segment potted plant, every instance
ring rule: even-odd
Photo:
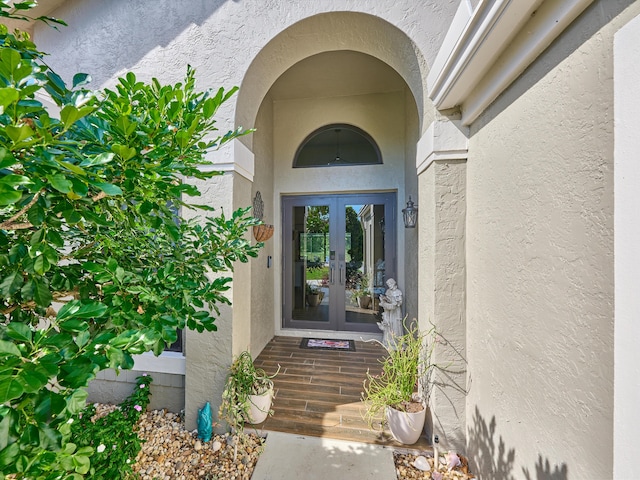
[[[371,297],[369,287],[369,280],[368,275],[362,275],[359,280],[355,289],[352,294],[352,298],[357,304],[360,308],[367,309],[370,307],[372,298]]]
[[[238,432],[242,432],[245,423],[254,424],[262,423],[268,416],[272,415],[271,404],[274,396],[273,379],[279,371],[280,367],[276,373],[270,376],[262,369],[255,367],[251,354],[247,351],[242,351],[234,360],[231,366],[222,395],[222,401],[219,411],[219,418],[223,419]]]
[[[381,361],[383,372],[379,375],[371,375],[368,371],[364,384],[363,400],[366,406],[365,416],[370,426],[379,421],[383,413],[393,436],[398,442],[409,445],[415,443],[421,435],[426,417],[431,373],[434,366],[431,362],[431,354],[433,350],[434,342],[427,345],[425,341],[427,337],[431,337],[435,332],[433,328],[427,332],[420,332],[414,319],[412,328],[407,328],[405,316],[405,335],[392,337],[393,345],[385,347],[387,353]]]
[[[322,301],[324,294],[318,287],[308,283],[306,285],[306,301],[308,306],[314,307],[318,306]]]

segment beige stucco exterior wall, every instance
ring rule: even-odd
[[[467,346],[471,382],[466,410],[470,460],[485,478],[523,478],[538,472],[538,478],[611,479],[613,468],[613,198],[613,34],[640,9],[638,1],[621,13],[629,2],[596,2],[472,125],[467,174],[468,195],[467,238],[468,304]]]
[[[274,261],[275,252],[280,250],[277,240],[272,238],[266,242],[257,259],[252,260],[251,318],[252,322],[250,350],[254,356],[259,353],[274,335],[275,331],[274,313],[276,301],[275,288],[280,268]],[[274,197],[273,138],[273,111],[272,102],[267,97],[259,111],[255,126],[256,130],[252,143],[255,157],[255,174],[252,189],[252,199],[259,190],[264,204],[264,222],[273,225],[280,216],[278,210],[273,201]],[[269,267],[268,256],[272,259]]]
[[[419,224],[420,237],[419,254],[419,326],[424,333],[434,328],[438,335],[429,335],[427,339],[429,346],[435,341],[431,361],[435,366],[430,377],[429,398],[431,422],[428,432],[439,436],[441,448],[465,452],[466,442],[464,406],[467,387],[466,344],[466,315],[465,238],[466,203],[466,162],[462,159],[433,161],[418,177],[420,193]]]
[[[637,133],[640,122],[640,98],[637,94],[637,86],[640,81],[640,64],[637,60],[640,56],[640,14],[615,33],[614,43],[614,71],[615,151],[614,155],[615,191],[615,319],[614,426],[614,479],[623,479],[636,469],[637,458],[636,439],[640,421],[640,364],[637,360],[640,341],[640,299],[637,293],[637,287],[640,283],[640,249],[640,220],[637,213],[640,202],[640,165],[637,161],[637,153],[640,149],[640,138]]]
[[[234,262],[233,283],[233,291],[231,296],[233,317],[232,325],[233,331],[233,356],[237,355],[242,351],[251,349],[252,309],[252,292],[253,288],[252,275],[256,262],[254,258],[245,263],[239,262]],[[241,175],[233,174],[233,192],[232,209],[245,208],[252,205],[252,183]],[[246,238],[253,240],[252,232],[246,232]],[[232,210],[229,210],[226,214],[230,214]]]
[[[404,252],[404,279],[403,291],[404,313],[409,319],[418,318],[419,309],[418,298],[418,282],[419,268],[416,259],[418,253],[419,235],[419,227],[413,230],[403,228],[402,209],[406,207],[406,203],[410,195],[418,208],[420,203],[418,183],[418,178],[415,172],[416,153],[417,145],[416,141],[420,136],[420,123],[416,108],[415,100],[409,91],[405,91],[405,163],[404,167],[405,173],[404,197],[398,197],[398,213],[400,229],[404,231],[404,244],[399,244],[399,250]]]
[[[207,402],[211,403],[212,412],[217,412],[221,401],[221,394],[237,340],[234,343],[234,322],[239,322],[240,331],[246,327],[246,323],[241,322],[230,306],[221,305],[220,314],[216,321],[217,331],[200,333],[185,329],[185,348],[186,360],[185,389],[188,393],[185,397],[185,419],[187,430],[196,428],[197,412]],[[229,214],[233,209],[235,174],[229,173],[196,183],[202,194],[199,201]],[[246,286],[234,281],[225,295],[232,300],[237,299],[236,290],[244,291]],[[243,275],[243,267],[237,267],[239,274]],[[188,211],[182,215],[189,215]]]

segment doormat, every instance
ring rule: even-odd
[[[309,349],[339,350],[348,351],[356,351],[354,340],[343,340],[325,339],[307,338],[303,338],[300,345],[300,348]]]

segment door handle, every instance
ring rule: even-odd
[[[331,262],[330,265],[330,273],[329,282],[332,286],[334,283],[335,266],[334,262]]]
[[[340,285],[344,285],[344,274],[343,276],[344,270],[344,263],[340,263],[339,274],[339,283]]]

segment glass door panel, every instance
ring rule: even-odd
[[[345,324],[376,324],[379,320],[379,295],[384,293],[385,267],[385,204],[375,204],[345,205],[345,229],[344,234],[345,242],[346,264],[345,320]]]
[[[283,312],[283,326],[289,328],[378,332],[379,311],[378,296],[384,292],[384,283],[388,277],[395,277],[395,193],[381,194],[339,195],[283,197]]]
[[[330,319],[329,310],[330,299],[329,290],[329,231],[330,209],[329,205],[298,205],[291,208],[292,224],[292,248],[288,249],[291,256],[289,260],[293,266],[291,288],[290,293],[293,299],[291,306],[290,318],[296,321],[328,324]]]

